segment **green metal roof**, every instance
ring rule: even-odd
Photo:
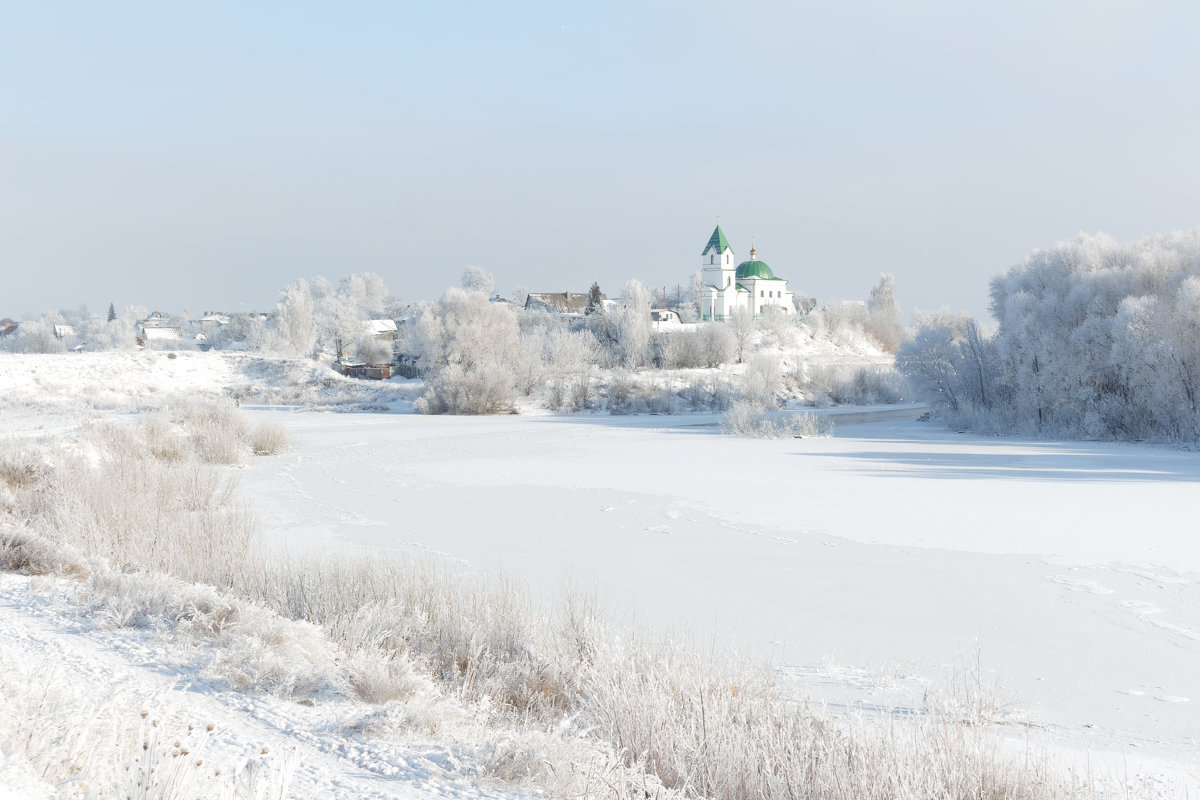
[[[758,278],[770,280],[776,279],[769,266],[764,262],[760,260],[748,260],[738,265],[736,272],[736,279],[741,280],[749,278]]]
[[[709,251],[715,249],[718,254],[724,253],[725,249],[731,249],[727,240],[718,223],[715,228],[706,246],[701,255],[708,254]]]

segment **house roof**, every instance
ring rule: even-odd
[[[723,253],[727,249],[731,249],[723,232],[718,224],[715,228],[706,246],[701,255],[708,254],[710,250],[714,250],[718,253]]]
[[[391,319],[374,319],[363,322],[365,328],[371,332],[377,334],[391,332],[395,332],[398,330],[396,321]]]
[[[176,326],[147,326],[143,328],[143,338],[147,340],[173,340],[182,339],[182,330]]]

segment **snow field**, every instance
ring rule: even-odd
[[[293,717],[305,708],[342,710],[339,734],[346,757],[389,743],[440,742],[446,754],[442,773],[456,780],[507,781],[564,796],[627,797],[635,796],[776,797],[799,791],[826,797],[967,796],[1073,797],[1088,793],[1095,787],[1039,758],[1015,759],[997,753],[988,731],[932,708],[906,722],[879,726],[832,718],[814,707],[785,702],[767,675],[681,641],[607,632],[594,607],[576,597],[549,611],[539,611],[518,586],[501,578],[468,579],[452,571],[387,559],[269,558],[242,535],[211,537],[187,522],[197,512],[218,527],[240,500],[207,477],[222,470],[196,461],[193,473],[162,471],[186,485],[181,495],[141,474],[134,480],[112,480],[107,468],[140,446],[153,467],[180,463],[154,457],[145,428],[131,425],[124,439],[109,428],[86,429],[72,442],[49,443],[39,480],[16,488],[17,515],[31,530],[5,537],[0,556],[8,568],[36,563],[23,552],[35,541],[75,548],[74,570],[88,575],[69,605],[86,624],[116,631],[153,632],[158,662],[185,665],[208,693],[264,699]],[[159,511],[153,526],[115,516],[84,524],[82,508],[123,509],[137,496]],[[86,487],[88,471],[110,478],[105,498]],[[111,570],[168,570],[176,579]],[[40,504],[43,485],[52,484],[53,503]],[[76,503],[64,501],[79,486],[86,488]],[[64,456],[73,448],[89,456],[72,461]],[[78,512],[54,517],[60,505]],[[118,522],[119,533],[102,531]]]

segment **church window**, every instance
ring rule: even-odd
[[[710,254],[710,265],[713,264],[714,264],[714,260],[715,256]]]
[[[731,278],[727,276],[727,281],[726,285],[727,287],[730,286],[731,282]]]
[[[731,255],[727,254],[725,256],[725,263],[728,264],[730,263],[730,256]]]
[[[760,297],[761,299],[764,295],[763,289],[762,291],[760,288]]]

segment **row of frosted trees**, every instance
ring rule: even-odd
[[[991,312],[999,324],[994,334],[986,334],[972,319],[947,313],[919,317],[913,335],[898,351],[897,365],[927,397],[939,404],[952,424],[964,428],[1083,439],[1165,440],[1194,442],[1200,439],[1197,392],[1200,387],[1200,230],[1122,244],[1106,236],[1084,236],[1030,256],[991,283]]]

